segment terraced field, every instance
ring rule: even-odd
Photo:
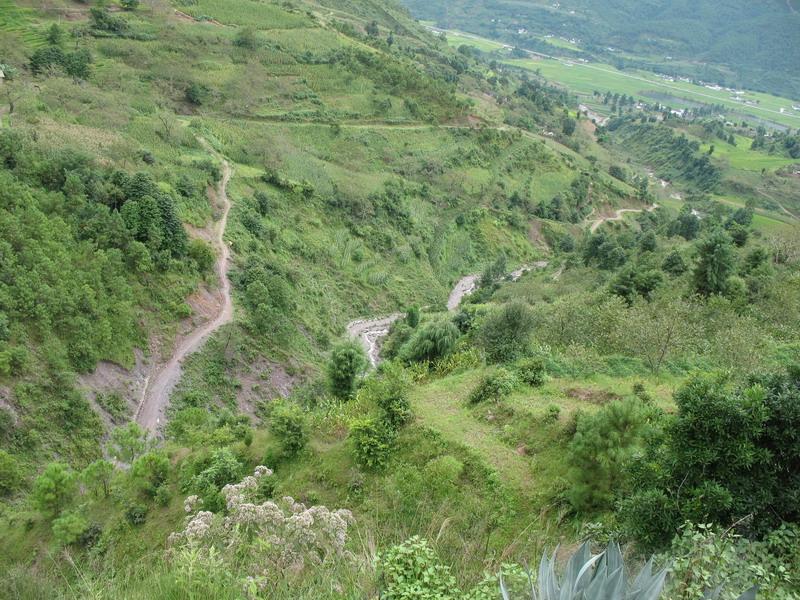
[[[19,38],[27,46],[34,48],[44,44],[44,36],[38,29],[32,26],[34,20],[32,11],[28,9],[16,6],[11,0],[0,0],[0,31],[4,35],[13,35]]]

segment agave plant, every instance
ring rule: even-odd
[[[531,600],[658,600],[664,587],[668,569],[666,568],[653,572],[653,558],[645,564],[632,583],[628,585],[624,562],[619,546],[611,542],[603,553],[592,556],[588,543],[584,543],[570,558],[560,579],[556,572],[556,551],[549,559],[545,553],[540,562],[537,585],[534,585],[530,572],[528,572]],[[499,578],[501,594],[504,600],[512,600],[501,571]],[[757,585],[738,596],[738,600],[756,600]],[[705,592],[703,600],[718,600],[723,587]]]
[[[666,579],[667,569],[662,569],[653,573],[652,559],[647,562],[631,584],[628,583],[623,559],[619,546],[612,542],[603,553],[592,556],[588,543],[584,543],[570,558],[561,577],[556,574],[556,552],[549,558],[544,554],[539,567],[537,586],[533,583],[529,572],[531,600],[657,600],[660,595]],[[501,574],[500,581],[500,588],[504,600],[512,600]]]

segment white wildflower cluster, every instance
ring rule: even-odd
[[[255,502],[255,497],[260,478],[271,476],[272,470],[259,465],[252,476],[247,476],[240,483],[227,485],[222,490],[228,512],[224,515],[216,515],[207,511],[194,512],[199,503],[196,496],[187,497],[183,507],[189,515],[184,531],[172,533],[168,543],[178,557],[184,549],[217,551],[233,563],[245,567],[242,575],[250,584],[255,581],[263,588],[278,578],[300,573],[308,566],[321,565],[336,559],[353,560],[352,555],[345,549],[348,526],[354,521],[351,512],[343,509],[332,511],[324,506],[306,506],[287,496],[278,501]],[[241,556],[247,556],[246,565],[241,564]]]

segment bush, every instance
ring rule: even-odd
[[[534,319],[532,311],[527,304],[520,302],[511,302],[492,312],[485,319],[478,332],[478,341],[485,351],[488,359],[493,362],[501,362],[512,361],[522,356],[528,351],[534,326]]]
[[[644,547],[657,548],[669,543],[676,529],[685,521],[712,523],[727,527],[744,515],[751,515],[745,530],[754,537],[764,535],[784,522],[797,522],[800,512],[796,499],[800,493],[800,479],[793,475],[798,472],[800,445],[796,432],[800,429],[800,377],[791,372],[752,376],[744,385],[735,386],[724,377],[717,375],[698,375],[691,378],[674,394],[678,411],[662,444],[651,446],[645,455],[631,465],[630,474],[632,494],[620,504],[621,521]]]
[[[409,396],[409,383],[408,378],[402,367],[397,365],[387,364],[386,368],[381,376],[368,379],[360,394],[370,401],[375,402],[381,411],[381,419],[389,428],[396,430],[409,422],[413,417]]]
[[[511,392],[517,383],[517,378],[512,372],[504,368],[498,368],[496,371],[484,377],[475,389],[469,394],[468,401],[472,405],[491,400],[497,402],[501,400]]]
[[[202,496],[203,504],[206,510],[213,511],[224,510],[224,499],[220,491],[225,485],[236,482],[242,475],[243,465],[229,448],[220,448],[194,466],[197,474],[192,477],[190,487],[197,493]]]
[[[671,275],[676,276],[683,274],[688,268],[681,254],[677,250],[673,250],[663,260],[661,267],[663,271]]]
[[[272,410],[269,421],[270,431],[279,439],[284,455],[288,457],[295,456],[304,448],[308,440],[308,436],[305,416],[300,407],[295,404],[283,401],[278,401]]]
[[[199,272],[203,274],[209,272],[213,268],[216,258],[213,250],[208,243],[200,239],[193,239],[188,245],[188,255],[195,263]]]
[[[386,600],[443,600],[458,597],[455,579],[451,574],[449,568],[440,564],[434,552],[424,539],[415,536],[401,544],[392,547],[378,556],[377,569],[382,598]]]
[[[54,462],[47,465],[43,473],[35,480],[32,495],[33,504],[46,516],[58,516],[62,510],[74,497],[77,490],[77,478],[75,474],[66,464]]]
[[[130,473],[132,478],[139,490],[145,494],[150,498],[154,498],[160,486],[164,484],[168,477],[170,466],[169,458],[161,451],[154,451],[145,454],[139,457],[132,463]]]
[[[126,508],[125,513],[126,520],[132,525],[141,525],[146,522],[147,508],[137,504],[131,504]]]
[[[383,423],[375,419],[362,419],[353,422],[350,427],[350,437],[356,463],[363,468],[373,470],[379,470],[384,468],[388,462],[393,441],[392,431]]]
[[[558,421],[560,417],[561,411],[561,407],[556,404],[549,404],[546,409],[544,420],[547,423],[554,423]]]
[[[202,106],[206,101],[210,92],[210,91],[206,85],[196,83],[192,83],[186,88],[185,95],[187,101],[196,106]]]
[[[78,542],[89,527],[87,522],[82,516],[75,514],[66,514],[53,521],[52,528],[54,537],[61,545],[70,545]]]
[[[582,415],[577,424],[577,430],[569,448],[570,456],[572,486],[568,494],[569,500],[577,510],[585,511],[609,509],[616,497],[622,493],[626,479],[626,463],[644,446],[652,413],[642,402],[636,399],[611,402],[596,413]]]
[[[0,450],[0,496],[6,496],[16,491],[19,487],[22,481],[22,472],[18,461],[11,455],[4,450]]]
[[[401,359],[407,362],[433,361],[449,354],[453,349],[460,335],[458,328],[450,320],[439,320],[417,328],[411,338],[403,345],[398,354]]]
[[[407,325],[412,329],[416,328],[419,323],[420,319],[420,310],[417,306],[413,306],[408,309],[405,319]]]
[[[530,357],[517,361],[514,365],[514,371],[521,382],[532,387],[540,387],[546,382],[547,378],[545,365],[543,359]]]
[[[344,399],[351,398],[355,390],[357,378],[363,374],[368,365],[368,359],[362,346],[353,340],[338,345],[333,349],[328,366],[328,378],[331,391],[334,396]]]

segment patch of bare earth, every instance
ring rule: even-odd
[[[530,223],[528,233],[528,239],[533,245],[544,249],[548,248],[548,245],[542,233],[542,224],[540,219],[533,219]]]
[[[130,370],[109,361],[100,361],[92,373],[81,374],[78,378],[78,386],[83,392],[87,400],[108,426],[112,425],[111,416],[99,406],[97,399],[100,394],[118,394],[125,402],[128,408],[128,413],[133,414],[145,385],[148,374],[151,368],[151,362],[140,349],[134,350],[135,366]]]
[[[593,404],[602,405],[622,398],[617,394],[603,390],[596,390],[589,388],[568,388],[565,392],[568,397],[576,399]]]
[[[0,387],[0,409],[8,411],[11,416],[15,426],[18,424],[19,418],[16,407],[14,405],[11,400],[12,394],[10,388],[4,387]]]
[[[234,377],[239,381],[240,385],[236,395],[238,408],[243,413],[254,417],[259,402],[280,397],[283,398],[288,397],[294,387],[301,381],[301,377],[289,373],[285,365],[265,359],[261,359],[251,364],[244,364],[234,372]]]

